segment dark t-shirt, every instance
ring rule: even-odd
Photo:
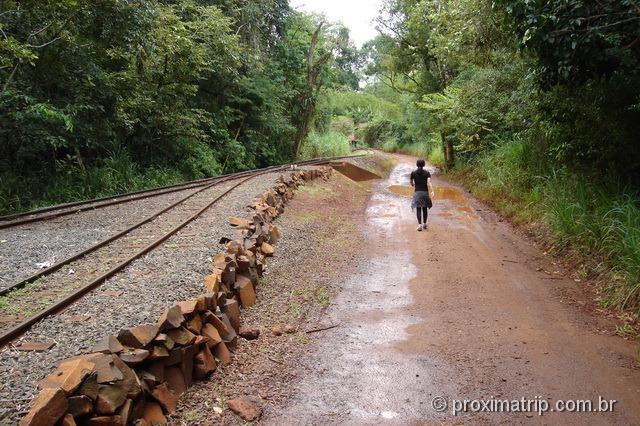
[[[411,177],[415,184],[415,191],[427,191],[428,185],[427,187],[428,178],[431,178],[430,172],[424,169],[420,170],[421,169],[416,169],[411,173]]]

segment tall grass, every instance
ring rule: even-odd
[[[525,161],[526,146],[522,143],[511,143],[502,146],[489,154],[479,158],[462,170],[465,175],[465,182],[473,191],[476,196],[494,205],[503,213],[518,223],[533,222],[540,220],[542,209],[542,187],[543,179],[527,169]]]
[[[640,305],[640,209],[638,205],[638,195],[619,187],[615,183],[605,186],[585,180],[566,178],[552,178],[546,186],[546,195],[544,204],[547,212],[547,216],[554,232],[556,244],[561,248],[566,247],[585,248],[604,260],[611,268],[610,296],[605,302],[611,305],[627,307]]]
[[[614,182],[605,182],[570,173],[565,170],[542,172],[528,169],[528,146],[524,143],[511,143],[500,147],[460,169],[449,174],[451,178],[462,182],[479,198],[489,203],[516,222],[530,224],[539,229],[545,228],[557,253],[570,249],[582,256],[586,262],[594,267],[593,273],[605,272],[609,283],[608,292],[603,304],[622,308],[633,308],[640,314],[640,196]]]
[[[382,151],[393,153],[400,152],[400,147],[398,142],[397,139],[393,138],[388,138],[390,139],[385,140],[381,147],[380,147]]]
[[[180,170],[170,168],[150,167],[144,168],[137,164],[124,152],[119,152],[113,154],[99,165],[89,168],[83,173],[75,163],[62,164],[55,178],[44,183],[40,177],[24,178],[8,173],[0,174],[0,214],[7,214],[55,204],[112,195],[127,192],[167,185],[187,180],[192,177],[190,173],[185,173]]]
[[[346,136],[338,132],[331,131],[321,134],[312,132],[302,146],[300,152],[300,159],[304,160],[318,157],[341,156],[348,155],[351,151],[351,147],[349,141]]]
[[[424,159],[427,159],[431,152],[431,147],[425,143],[421,142],[416,142],[404,145],[401,149],[403,153]]]
[[[441,145],[435,145],[431,150],[427,157],[429,162],[434,165],[440,168],[444,168],[445,164],[445,159],[443,149]]]

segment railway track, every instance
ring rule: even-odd
[[[256,172],[248,171],[224,177],[211,182],[204,186],[199,187],[194,191],[187,194],[176,201],[123,230],[112,235],[98,242],[93,245],[70,256],[42,270],[6,287],[0,288],[0,296],[4,296],[11,292],[24,287],[28,284],[33,282],[58,270],[62,267],[93,252],[98,249],[117,240],[166,213],[178,207],[192,198],[214,186],[219,185],[231,180],[249,176]],[[273,169],[269,168],[264,171],[270,171]]]
[[[126,194],[110,197],[53,206],[28,212],[5,216],[0,217],[0,229],[5,229],[23,225],[52,219],[82,212],[149,198],[202,187],[207,185],[219,178],[212,178],[205,181],[196,181],[184,184]]]
[[[252,173],[271,170],[285,166],[273,166],[255,170],[239,172],[172,185],[100,198],[56,205],[10,215],[0,216],[0,229],[5,229],[56,218],[64,216],[121,204],[183,191],[205,187],[213,183],[243,176]],[[294,164],[303,165],[316,161],[329,161],[328,157],[322,159],[302,161]],[[346,158],[338,157],[334,159]]]
[[[153,250],[197,218],[234,189],[251,179],[270,173],[284,170],[292,165],[270,167],[255,171],[242,172],[217,178],[189,188],[195,190],[170,205],[147,217],[130,227],[107,238],[88,248],[77,253],[26,279],[16,283],[0,291],[0,295],[11,310],[1,309],[0,313],[9,314],[14,310],[22,314],[18,317],[5,316],[0,324],[0,348],[28,330],[31,326],[42,319],[63,309],[122,270],[132,262]],[[344,157],[330,159],[326,158],[295,163],[300,166],[324,164]]]

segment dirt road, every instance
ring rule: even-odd
[[[640,424],[640,371],[634,365],[635,345],[609,333],[613,325],[567,301],[580,292],[573,280],[554,274],[554,266],[540,251],[456,187],[435,178],[436,196],[427,231],[417,233],[414,215],[403,189],[391,185],[406,185],[413,163],[411,158],[402,157],[388,180],[374,184],[361,229],[366,237],[369,261],[349,280],[328,311],[329,318],[340,326],[320,333],[305,364],[307,371],[295,386],[296,397],[261,419],[266,424],[617,424],[626,425]],[[592,400],[594,411],[600,407],[599,398],[616,401],[613,412],[589,413],[550,412],[558,407],[575,408],[571,400]],[[497,401],[511,401],[508,408],[519,413],[466,412],[453,414],[453,408],[465,408],[454,400],[479,400],[467,403],[467,411],[499,409]],[[540,416],[547,403],[549,411]]]

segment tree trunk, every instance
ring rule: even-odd
[[[455,150],[453,145],[453,141],[447,140],[446,147],[446,157],[447,169],[449,170],[454,168],[455,166]]]
[[[0,94],[4,94],[7,90],[15,75],[18,68],[20,64],[20,61],[16,61],[15,65],[12,70],[5,83]]]
[[[301,101],[304,106],[298,119],[296,134],[294,142],[294,152],[295,158],[299,157],[301,147],[309,132],[309,127],[315,112],[316,103],[314,94],[307,94]]]
[[[316,29],[312,35],[310,45],[307,54],[307,87],[305,92],[300,98],[301,111],[297,121],[296,129],[296,134],[293,147],[293,153],[298,159],[301,147],[309,132],[309,128],[315,114],[317,100],[317,96],[321,89],[323,81],[319,81],[319,77],[322,70],[332,56],[333,52],[337,45],[332,46],[327,53],[318,58],[315,57],[317,46],[324,22],[320,22]]]
[[[78,146],[74,144],[74,150],[76,157],[76,161],[80,169],[82,177],[86,179],[88,175],[87,172],[84,161]]]
[[[441,138],[444,156],[445,158],[445,167],[447,171],[453,168],[455,164],[455,152],[454,148],[453,143],[445,132],[441,132]]]

